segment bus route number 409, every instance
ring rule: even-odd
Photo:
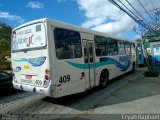
[[[59,83],[63,84],[62,83],[70,82],[70,75],[63,75],[65,76],[61,76],[59,80]]]

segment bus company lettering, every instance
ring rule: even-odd
[[[39,57],[35,58],[29,58],[28,60],[31,64],[35,66],[39,66],[43,64],[45,62],[46,58],[47,57]]]
[[[31,44],[33,44],[32,40],[33,36],[32,34],[30,38],[29,36],[29,39],[28,44],[26,44],[28,48]]]
[[[19,43],[17,44],[22,44],[27,43],[27,38],[19,38],[17,42]]]
[[[17,35],[22,35],[31,33],[32,29],[28,29],[28,30],[21,31],[16,34]]]
[[[32,35],[28,38],[24,37],[26,38],[19,38],[18,40],[18,44],[26,44],[27,48],[28,47],[32,44],[33,46],[33,41],[32,43],[33,39],[33,35]]]
[[[34,42],[39,42],[43,39],[42,38],[41,36],[37,36],[34,40]]]

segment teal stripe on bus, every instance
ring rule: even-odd
[[[106,65],[111,65],[111,64],[115,65],[122,71],[124,71],[128,69],[130,65],[131,62],[130,59],[126,60],[127,61],[123,64],[120,63],[116,60],[112,58],[108,58],[107,56],[106,61],[100,62],[96,62],[94,65],[93,63],[89,64],[84,64],[76,63],[68,61],[66,61],[67,63],[74,67],[81,69],[89,69],[90,68],[91,69],[99,67]]]

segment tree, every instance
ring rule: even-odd
[[[8,26],[5,24],[0,22],[0,37],[5,39],[9,42],[11,43],[11,39],[12,27]]]
[[[10,69],[10,63],[11,62],[7,61],[6,57],[10,57],[10,50],[11,46],[10,48],[11,44],[11,36],[12,28],[9,26],[5,25],[5,24],[0,22],[0,69]]]
[[[160,40],[160,30],[156,30],[156,31],[149,32],[145,34],[145,38],[149,40],[150,42],[154,41],[152,42],[159,40]]]

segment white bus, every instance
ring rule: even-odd
[[[14,88],[19,89],[25,91],[29,91],[38,93],[55,98],[73,94],[83,92],[94,87],[99,85],[103,88],[107,85],[108,81],[127,72],[135,70],[135,63],[136,59],[135,54],[135,42],[109,35],[99,32],[84,29],[79,27],[49,19],[45,18],[26,23],[14,29],[12,33],[12,43],[11,58],[13,73],[13,84]]]

